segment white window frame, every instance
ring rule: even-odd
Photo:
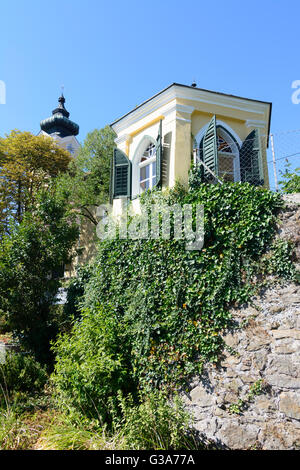
[[[139,167],[140,171],[143,167],[149,166],[149,177],[142,180],[141,179],[141,170],[140,173],[140,177],[139,184],[140,194],[146,191],[141,188],[141,184],[144,182],[149,181],[149,188],[147,189],[151,189],[155,186],[156,182],[153,184],[153,178],[154,180],[153,171],[153,165],[154,161],[156,164],[156,153],[154,156],[149,158],[144,161],[139,163]],[[155,179],[157,175],[155,170]]]
[[[239,148],[231,137],[226,131],[227,130],[221,127],[217,127],[217,134],[226,141],[231,150],[231,153],[227,152],[218,151],[218,158],[220,154],[223,157],[232,158],[233,160],[233,180],[234,182],[238,182],[241,180],[240,175],[240,169],[239,152]],[[222,174],[218,176],[222,177]]]
[[[152,164],[156,159],[156,155],[145,160],[146,161],[141,162],[143,155],[151,143],[156,146],[156,142],[155,138],[149,135],[144,135],[138,145],[134,153],[132,160],[132,197],[134,198],[138,196],[143,193],[140,186],[141,181],[140,180],[140,168],[149,164],[152,166]],[[153,188],[152,181],[151,182],[151,189]],[[151,175],[152,173],[152,168],[151,169]]]

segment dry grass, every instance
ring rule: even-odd
[[[19,416],[13,411],[10,409],[0,411],[0,450],[27,450],[34,449],[35,444],[46,425],[49,425],[51,417],[48,412],[39,412],[32,414],[26,414]]]
[[[67,418],[63,415],[53,410],[41,411],[33,413],[29,413],[19,416],[13,411],[9,409],[0,411],[0,450],[116,450],[124,448],[123,442],[123,438],[117,434],[111,437],[104,430],[94,429],[88,429],[82,424],[74,424]]]

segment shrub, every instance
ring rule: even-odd
[[[47,382],[48,376],[45,368],[38,363],[32,356],[20,353],[11,353],[6,355],[6,360],[4,364],[0,364],[0,387],[3,392],[7,392],[9,395],[15,392],[27,392],[31,394],[41,391]]]
[[[0,244],[0,308],[5,314],[10,329],[18,339],[24,350],[32,352],[39,361],[51,365],[53,358],[50,352],[50,343],[56,336],[59,330],[59,325],[54,304],[60,283],[52,274],[57,271],[59,267],[70,260],[72,249],[78,237],[78,228],[70,214],[66,201],[52,194],[50,185],[47,192],[41,192],[36,202],[36,207],[26,213],[21,223],[15,227],[10,234],[3,237]]]
[[[140,395],[140,404],[136,405],[130,396],[123,398],[119,396],[123,416],[121,428],[121,432],[125,441],[125,449],[138,450],[165,450],[196,449],[205,447],[200,443],[196,432],[191,426],[191,417],[185,410],[183,404],[179,398],[175,396],[171,403],[166,394],[160,391],[155,390],[150,393]]]
[[[73,318],[77,318],[80,314],[80,304],[83,298],[84,292],[84,287],[87,283],[90,277],[91,267],[89,266],[79,267],[76,274],[76,277],[70,281],[67,290],[67,296],[66,303],[64,306],[64,314],[67,319]]]
[[[60,337],[55,346],[56,358],[55,372],[52,377],[52,381],[56,388],[60,406],[73,410],[80,410],[91,417],[95,416],[103,421],[108,417],[108,400],[116,400],[117,391],[121,390],[127,393],[133,389],[133,383],[129,357],[130,353],[126,337],[124,333],[125,327],[123,320],[113,308],[97,305],[92,312],[88,310],[83,312],[81,321],[76,323],[71,334]]]
[[[300,168],[295,168],[294,172],[290,169],[291,165],[292,164],[288,163],[284,166],[286,167],[284,172],[280,171],[283,180],[279,181],[279,183],[284,194],[285,193],[299,193],[300,191]]]

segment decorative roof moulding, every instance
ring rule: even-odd
[[[178,99],[204,103],[246,112],[250,114],[259,114],[266,117],[266,122],[271,112],[271,103],[222,93],[202,89],[175,83],[163,90],[112,123],[111,126],[118,135],[130,126],[150,114],[163,107],[172,101]],[[170,109],[160,110],[164,115],[172,111],[172,105]],[[179,109],[179,107],[176,109],[181,112],[188,112]]]

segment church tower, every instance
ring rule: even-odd
[[[58,106],[52,112],[52,116],[45,119],[40,122],[40,126],[41,130],[39,135],[47,135],[51,137],[56,140],[59,146],[67,150],[74,156],[76,155],[79,149],[80,145],[76,137],[79,132],[79,125],[69,119],[70,113],[66,110],[65,105],[65,98],[62,93],[58,100]]]

